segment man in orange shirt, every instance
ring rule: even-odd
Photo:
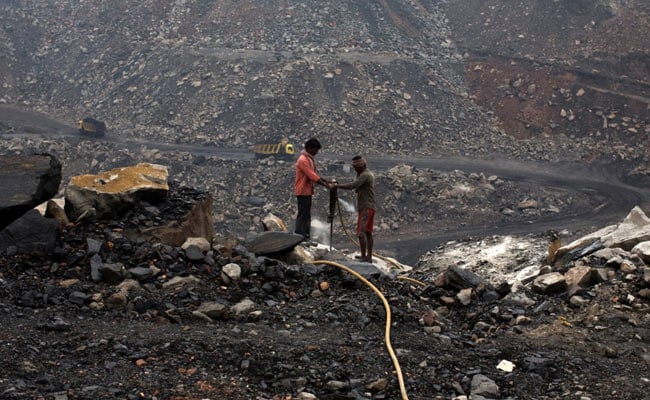
[[[322,147],[321,143],[316,138],[312,138],[305,142],[304,147],[295,165],[296,170],[294,188],[297,199],[297,204],[298,212],[295,223],[295,233],[302,235],[309,241],[310,235],[312,198],[314,191],[314,185],[317,183],[330,189],[330,182],[320,177],[316,171],[316,164],[314,158]]]

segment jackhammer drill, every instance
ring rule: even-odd
[[[330,188],[329,199],[329,210],[328,221],[330,224],[330,251],[332,251],[333,231],[333,224],[336,213],[336,211],[338,200],[337,187]],[[337,182],[336,180],[332,180],[332,184],[336,184]]]

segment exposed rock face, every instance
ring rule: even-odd
[[[0,215],[0,231],[29,210],[50,199],[57,193],[61,179],[61,165],[57,158],[48,154],[26,155],[19,156],[7,155],[0,157]]]
[[[435,285],[460,290],[477,287],[484,281],[500,287],[507,284],[517,297],[529,288],[534,292],[545,295],[568,294],[571,304],[578,307],[588,301],[580,293],[581,289],[590,288],[599,283],[616,278],[635,283],[628,288],[633,296],[646,297],[650,292],[647,288],[650,282],[650,269],[648,265],[650,246],[649,238],[650,220],[639,207],[634,207],[621,223],[609,226],[575,240],[558,250],[559,257],[552,265],[547,265],[544,250],[547,244],[538,238],[492,237],[473,243],[448,243],[443,247],[431,251],[421,258],[416,270],[426,275],[436,274]]]
[[[202,238],[211,242],[215,234],[212,215],[212,197],[208,195],[205,199],[199,200],[194,204],[190,212],[180,219],[172,221],[161,227],[150,228],[146,228],[139,230],[142,234],[155,238],[161,242],[167,244],[174,246],[180,246],[185,242],[187,238],[196,237]]]
[[[82,175],[73,177],[66,188],[65,195],[65,212],[71,220],[83,218],[100,218],[118,215],[140,201],[157,201],[166,196],[169,189],[167,182],[168,175],[167,168],[161,165],[149,164],[142,163],[132,167],[117,168],[97,175]]]

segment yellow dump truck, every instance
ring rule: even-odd
[[[77,122],[77,127],[80,134],[89,136],[98,137],[102,137],[105,135],[106,127],[105,123],[90,117],[85,117]]]
[[[279,142],[275,143],[258,143],[253,146],[253,150],[256,158],[262,158],[270,156],[273,156],[277,158],[291,160],[294,158],[295,150],[294,145],[290,143],[287,138],[282,138]]]

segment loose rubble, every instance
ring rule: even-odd
[[[6,398],[30,398],[37,395],[66,399],[87,397],[152,398],[188,397],[245,399],[254,396],[262,398],[392,398],[398,395],[396,379],[382,343],[382,324],[386,317],[370,290],[342,269],[314,264],[320,258],[340,262],[360,271],[380,288],[389,301],[393,321],[392,334],[402,368],[408,372],[408,392],[415,398],[514,398],[522,395],[553,399],[568,390],[584,392],[585,397],[599,398],[600,390],[586,389],[575,369],[589,368],[590,379],[615,375],[619,384],[607,396],[624,389],[626,394],[642,396],[646,389],[638,385],[639,376],[628,365],[648,362],[636,349],[642,345],[649,324],[650,268],[644,260],[649,260],[650,218],[638,207],[623,221],[559,246],[563,233],[540,237],[492,237],[476,243],[449,244],[429,253],[413,269],[371,270],[326,247],[306,252],[300,241],[283,240],[282,232],[259,233],[244,243],[218,235],[211,239],[187,236],[183,244],[167,244],[152,236],[132,235],[138,228],[182,221],[205,194],[171,185],[168,195],[152,203],[131,200],[131,209],[108,220],[97,217],[59,226],[54,249],[44,253],[13,250],[0,253],[1,321],[6,328],[0,340],[1,392]],[[626,332],[633,339],[589,348],[589,342],[614,332]],[[32,349],[16,358],[9,355],[16,348]],[[66,366],[74,364],[76,373],[71,375]],[[567,356],[566,345],[575,349]]]
[[[493,173],[440,170],[415,165],[415,158],[458,157],[589,163],[594,174],[620,182],[612,188],[649,186],[647,63],[648,8],[645,2],[564,1],[544,2],[449,1],[300,3],[191,1],[118,3],[52,1],[44,2],[6,2],[0,6],[0,154],[4,157],[47,153],[61,162],[59,193],[48,192],[45,212],[28,211],[0,231],[0,398],[15,399],[392,399],[400,397],[395,369],[387,354],[384,331],[388,315],[373,292],[348,273],[313,260],[337,260],[357,268],[384,293],[390,305],[391,335],[411,399],[639,399],[648,397],[648,306],[650,286],[646,190],[622,192],[630,216],[613,225],[598,216],[619,199],[593,189],[588,178],[575,180],[575,190],[510,179]],[[355,263],[350,250],[296,243],[290,235],[264,243],[265,230],[283,231],[292,221],[291,163],[270,158],[252,161],[250,145],[286,137],[298,146],[312,135],[326,144],[318,167],[327,176],[345,177],[350,153],[364,153],[372,164],[387,155],[409,160],[375,170],[385,208],[378,216],[377,237],[397,236],[408,254],[412,238],[478,225],[472,236],[433,248],[419,248],[413,266]],[[166,166],[169,186],[165,198],[137,199],[111,218],[68,214],[60,202],[73,176],[100,173],[141,163]],[[579,218],[589,212],[594,218],[575,231],[496,235],[489,227],[509,225],[525,232],[529,220]],[[86,115],[106,120],[109,129],[102,140],[80,136],[73,124]],[[320,191],[315,198],[315,222],[324,221],[325,197]],[[341,227],[353,224],[354,213],[343,210]],[[338,229],[335,244],[349,244]],[[253,248],[256,239],[272,251]],[[216,150],[230,149],[227,158]]]

